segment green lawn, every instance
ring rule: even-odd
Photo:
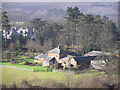
[[[46,72],[47,70],[47,68],[38,66],[34,66],[22,65],[21,63],[19,64],[20,63],[16,64],[6,63],[0,63],[0,64],[9,66],[13,66],[21,68],[32,69],[34,70],[32,71],[37,71]]]
[[[18,85],[20,84],[21,80],[25,79],[30,80],[36,80],[34,79],[38,80],[38,85],[42,80],[51,79],[59,82],[60,81],[64,81],[65,79],[65,77],[70,78],[71,75],[73,79],[76,79],[81,78],[86,76],[87,77],[93,77],[102,73],[104,72],[93,72],[89,73],[75,74],[67,74],[60,72],[38,72],[26,71],[13,68],[2,67],[2,81],[3,85],[7,85],[8,86],[14,83],[16,83]]]
[[[22,63],[23,63],[27,61],[32,63],[36,63],[34,61],[34,59],[24,59],[22,60],[18,60]]]
[[[41,71],[39,72],[44,72],[48,71],[48,69],[44,67],[36,66],[31,66],[25,65],[23,64],[27,61],[31,63],[35,63],[34,60],[35,59],[28,59],[28,56],[21,55],[17,56],[17,58],[13,59],[18,62],[20,62],[16,64],[12,64],[8,62],[0,63],[0,64],[4,65],[17,67],[20,68],[33,69],[34,72],[38,71],[37,72]],[[12,59],[9,60],[12,61]],[[5,59],[5,61],[6,61],[6,60]]]

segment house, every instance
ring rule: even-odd
[[[107,56],[111,55],[111,53],[99,51],[92,51],[88,53],[83,56],[89,56],[89,58],[93,56],[96,58],[91,59],[90,62],[91,67],[95,69],[103,69],[106,65],[106,61],[108,60],[102,60],[104,59],[100,56],[104,56],[102,55]],[[97,58],[98,57],[100,58]]]
[[[31,30],[27,28],[24,28],[20,27],[22,28],[12,27],[9,33],[6,34],[5,30],[3,30],[3,36],[5,39],[7,35],[7,39],[11,39],[12,34],[13,35],[17,36],[21,34],[25,37],[26,36],[30,36],[28,37],[34,38],[34,32]]]
[[[94,59],[96,57],[90,57],[78,56],[74,56],[68,55],[68,56],[63,58],[58,61],[61,61],[59,62],[63,64],[60,64],[64,67],[74,67],[74,68],[78,65],[84,68],[89,68],[90,67],[90,63],[91,59]]]
[[[106,65],[106,61],[104,60],[91,60],[91,64],[92,68],[97,69],[103,69]]]
[[[88,53],[83,56],[79,56],[78,54],[71,52],[67,52],[60,48],[62,47],[60,46],[57,47],[49,51],[44,54],[39,55],[36,57],[35,58],[35,62],[42,63],[44,67],[45,66],[49,66],[57,63],[61,63],[61,66],[64,67],[72,67],[74,68],[78,65],[82,67],[83,68],[87,68],[92,67],[96,69],[100,69],[104,67],[106,64],[105,60],[100,59],[96,59],[96,57],[103,55],[110,55],[110,53],[99,51],[93,51]]]
[[[20,29],[16,31],[18,34],[22,34],[25,38],[25,36],[30,36],[31,38],[34,34],[34,32],[33,31],[28,29],[29,28],[25,28],[21,27]]]
[[[61,50],[61,46],[59,46],[51,50],[44,54],[39,55],[36,57],[35,58],[35,62],[38,62],[43,64],[43,66],[49,66],[51,64],[59,63],[59,59],[65,56],[66,54],[66,53],[62,48]]]
[[[44,65],[42,66],[47,66],[58,63],[61,63],[61,66],[66,67],[73,67],[74,68],[78,65],[83,66],[81,67],[88,68],[90,65],[90,60],[94,58],[90,58],[95,56],[88,57],[90,56],[79,56],[76,54],[72,52],[67,52],[60,48],[62,47],[60,46],[57,47],[49,51],[44,54],[39,55],[36,57],[35,58],[35,62],[41,63]]]
[[[47,52],[46,54],[43,54],[36,57],[34,58],[36,59],[35,62],[42,63],[44,67],[45,66],[49,66],[50,64],[54,64],[58,62],[56,61],[55,57],[51,56],[48,56]]]
[[[62,49],[61,50],[61,46],[57,46],[59,47],[53,49],[49,51],[48,52],[48,56],[52,56],[56,58],[55,59],[57,60],[58,63],[60,61],[58,60],[66,56],[67,54],[67,52]]]

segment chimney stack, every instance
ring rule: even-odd
[[[61,47],[62,46],[58,45],[58,49],[61,49]]]

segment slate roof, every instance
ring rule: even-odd
[[[56,58],[52,56],[48,56],[44,58],[44,61],[49,61],[54,58]]]
[[[80,56],[76,53],[74,52],[69,52],[68,51],[69,55],[76,56]]]
[[[69,60],[72,56],[71,57],[69,56],[62,58],[58,61],[69,61]]]
[[[88,62],[89,61],[88,57],[74,57],[74,58],[77,63],[82,62]]]
[[[45,58],[49,55],[46,53],[44,54],[38,55],[38,58]]]
[[[92,61],[90,60],[94,60],[96,56],[85,56],[87,57],[83,56],[78,56],[80,57],[73,57],[78,64],[81,62],[82,62],[86,63]]]
[[[48,56],[48,54],[46,53],[44,54],[42,54],[35,57],[36,59],[40,58],[44,58],[45,61],[49,61],[55,57],[53,56]]]
[[[85,56],[93,56],[106,55],[110,55],[110,53],[99,51],[92,51],[86,54],[83,55]]]
[[[65,54],[66,53],[63,49],[55,48],[49,51],[48,52],[48,53],[61,54]]]
[[[90,61],[95,59],[97,57],[95,56],[68,56],[63,58],[62,58],[58,61],[69,61],[71,57],[73,57],[77,63],[82,62],[90,62]]]

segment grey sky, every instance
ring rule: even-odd
[[[2,0],[2,2],[118,2],[120,0]]]
[[[14,2],[10,3],[8,2],[4,2],[2,3],[3,9],[4,11],[5,9],[8,13],[8,17],[9,15],[10,20],[14,19],[15,17],[18,18],[22,17],[26,15],[27,17],[26,18],[28,18],[28,15],[29,16],[30,16],[29,18],[34,18],[36,17],[45,18],[46,16],[48,17],[47,13],[49,10],[50,9],[57,8],[58,10],[61,9],[65,11],[67,7],[75,7],[75,6],[79,7],[80,11],[84,13],[84,14],[88,14],[97,15],[104,16],[104,15],[109,17],[109,19],[110,19],[117,23],[118,21],[118,3],[116,2],[106,2],[108,3],[104,2],[62,2],[64,3],[56,2],[53,3],[49,2],[25,2],[27,3],[23,2]],[[60,17],[56,16],[54,17],[58,18]],[[51,14],[54,15],[54,14],[55,13]],[[31,13],[32,12],[34,13]],[[30,13],[32,14],[29,14]]]

